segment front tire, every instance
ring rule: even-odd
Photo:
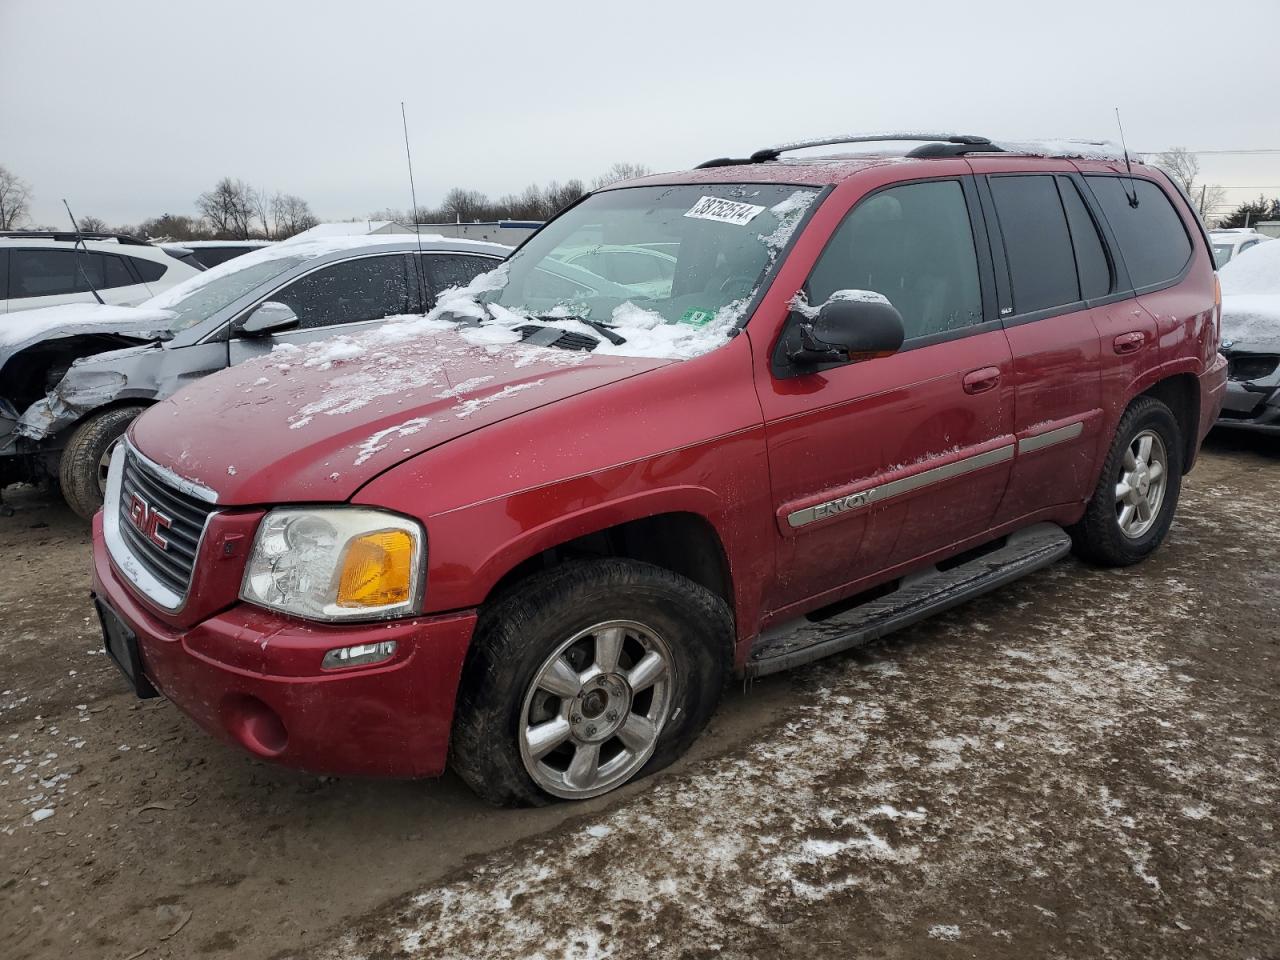
[[[564,565],[526,580],[482,614],[461,681],[450,764],[480,797],[501,806],[543,805],[556,799],[587,799],[663,768],[683,753],[704,728],[720,698],[732,653],[732,619],[725,601],[690,580],[663,568],[621,558]]]
[[[64,499],[74,512],[87,521],[102,507],[105,492],[106,470],[112,452],[132,421],[147,408],[135,405],[114,408],[88,417],[76,427],[62,453],[59,466],[59,480]]]
[[[1076,554],[1102,566],[1128,566],[1145,559],[1163,542],[1172,523],[1180,493],[1183,441],[1181,430],[1171,410],[1160,400],[1147,396],[1137,398],[1123,414],[1097,486],[1081,521],[1070,530]]]

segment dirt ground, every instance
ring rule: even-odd
[[[691,755],[663,774],[600,800],[533,811],[494,811],[450,777],[431,783],[336,781],[274,769],[210,740],[162,700],[134,701],[103,654],[89,601],[87,530],[54,500],[31,491],[7,491],[16,510],[0,527],[0,955],[7,958],[562,957],[1045,957],[1280,958],[1280,441],[1214,436],[1186,486],[1177,524],[1157,557],[1129,571],[1099,571],[1070,560],[867,649],[735,690]]]

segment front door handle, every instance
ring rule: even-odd
[[[963,378],[963,389],[968,394],[979,394],[993,389],[1000,384],[1001,376],[1000,370],[994,367],[986,367],[966,373]]]
[[[1144,347],[1145,337],[1141,331],[1134,331],[1116,336],[1113,341],[1113,349],[1116,354],[1123,355],[1135,353]]]

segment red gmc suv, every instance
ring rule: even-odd
[[[1227,373],[1219,349],[1219,301],[1210,246],[1188,202],[1164,174],[1093,147],[1000,145],[979,137],[936,135],[905,152],[788,159],[791,150],[872,137],[792,144],[607,187],[562,212],[495,270],[444,294],[427,316],[398,318],[366,334],[292,346],[197,382],[142,415],[112,458],[105,508],[94,520],[94,592],[108,650],[141,696],[163,693],[208,731],[261,757],[318,772],[413,777],[439,775],[448,763],[485,799],[511,805],[596,796],[672,761],[706,725],[729,675],[761,676],[864,643],[1075,552],[1101,565],[1133,564],[1157,548],[1172,523],[1181,484],[1221,406]]]

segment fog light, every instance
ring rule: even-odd
[[[383,641],[375,643],[357,645],[329,650],[323,657],[322,668],[329,669],[374,664],[387,660],[394,655],[397,649],[397,641]]]

